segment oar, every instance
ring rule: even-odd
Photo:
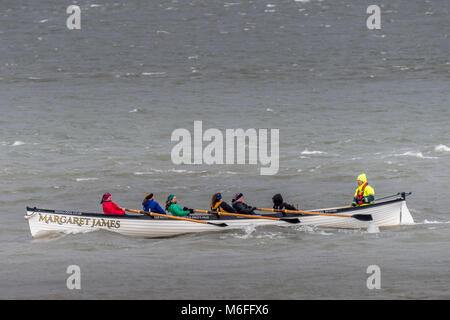
[[[146,214],[151,216],[155,216],[164,217],[172,219],[181,220],[199,223],[206,224],[208,224],[220,227],[224,227],[229,226],[225,223],[211,223],[213,222],[199,220],[181,217],[168,215],[160,214],[152,212],[148,212],[139,210],[127,209],[124,210],[135,213]]]
[[[290,223],[297,224],[295,223],[300,223],[300,220],[296,218],[293,219],[289,218],[278,218],[261,216],[253,215],[241,214],[231,213],[221,212],[202,210],[195,210],[194,208],[194,212],[199,213],[215,214],[222,215],[232,216],[248,218],[259,219],[263,219],[279,221],[284,221]]]
[[[289,213],[300,214],[319,215],[339,217],[353,218],[362,221],[372,221],[373,219],[372,215],[366,214],[352,214],[354,215],[336,214],[324,213],[314,212],[302,211],[281,209],[263,208],[258,208],[255,210],[264,211],[278,212]]]

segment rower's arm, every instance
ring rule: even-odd
[[[171,210],[171,213],[175,216],[186,216],[190,214],[190,211],[185,211],[177,204],[170,206]]]
[[[373,194],[369,194],[368,196],[364,197],[364,202],[366,203],[370,203],[374,202],[375,198]]]

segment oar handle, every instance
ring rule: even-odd
[[[338,217],[353,218],[362,221],[372,221],[373,219],[374,218],[370,215],[364,214],[356,214],[352,215],[338,214],[325,213],[317,212],[312,212],[296,210],[278,209],[262,208],[258,208],[255,210],[268,211],[277,212],[292,213],[297,214],[316,215],[329,216]]]
[[[339,214],[322,213],[312,212],[296,210],[289,210],[285,209],[284,212],[286,213],[303,214],[320,215],[332,216],[347,217],[352,217],[351,215]]]
[[[136,213],[141,213],[141,211],[139,210],[129,209],[125,208],[125,211]]]
[[[265,208],[256,208],[256,210],[261,211],[277,212],[282,212],[285,211],[281,209]]]
[[[289,213],[300,214],[319,215],[333,216],[346,217],[352,217],[351,215],[335,214],[324,213],[316,212],[312,212],[296,210],[279,209],[263,208],[258,208],[255,210],[266,211],[276,212]]]
[[[231,216],[241,217],[248,218],[261,219],[274,220],[278,221],[281,219],[279,218],[269,217],[261,216],[249,215],[245,214],[227,213],[219,213],[221,214]]]
[[[213,214],[219,214],[218,212],[205,210],[194,209],[193,212],[198,213]]]
[[[160,214],[152,212],[140,211],[142,210],[124,209],[127,211],[135,213],[145,214],[149,215],[154,216],[164,217],[172,219],[188,221],[206,224],[208,224],[208,222],[206,221],[197,220],[193,219],[175,216]]]
[[[259,216],[243,214],[232,213],[224,212],[209,211],[205,210],[200,210],[194,209],[194,212],[200,213],[213,214],[223,215],[230,216],[240,217],[258,219],[277,220],[277,221],[281,219],[280,218],[268,217],[263,216]]]

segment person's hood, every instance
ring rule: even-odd
[[[277,205],[281,205],[283,203],[283,199],[281,195],[282,194],[278,194],[274,195],[272,199],[274,204]]]
[[[364,174],[360,174],[357,179],[358,181],[362,181],[363,183],[363,184],[367,182],[367,178],[365,174],[363,173]]]

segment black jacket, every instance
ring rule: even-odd
[[[292,205],[289,204],[284,202],[282,197],[281,194],[275,194],[272,199],[274,204],[273,208],[276,209],[282,209],[293,210],[297,210],[297,208]]]
[[[225,202],[223,200],[222,202],[219,206],[222,210],[228,213],[236,213],[236,212],[233,207],[232,207]]]
[[[233,201],[232,204],[233,208],[235,209],[237,213],[242,214],[254,214],[254,212],[253,207],[249,206],[243,202]]]
[[[292,205],[291,205],[287,203],[283,203],[280,205],[278,204],[273,206],[274,209],[282,209],[293,210],[297,210],[297,208]]]

